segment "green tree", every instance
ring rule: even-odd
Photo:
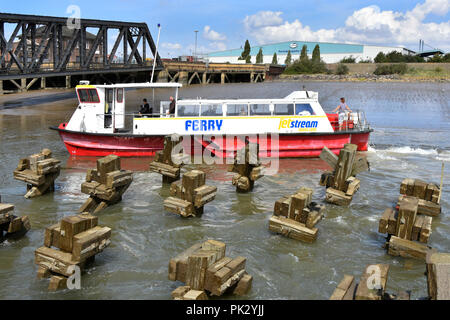
[[[278,64],[278,60],[277,53],[274,53],[272,61],[272,64]]]
[[[247,62],[247,57],[249,56],[251,51],[251,47],[249,42],[247,39],[244,46],[244,51],[242,52],[240,58],[239,56],[238,60],[246,60]]]
[[[309,59],[307,53],[307,47],[305,44],[302,48],[301,54],[300,57],[300,61],[303,62],[309,61]]]
[[[382,63],[387,62],[386,56],[383,52],[379,52],[375,58],[374,61],[376,63]]]
[[[319,63],[321,58],[320,57],[320,46],[317,44],[314,49],[312,55],[312,62],[315,64]]]
[[[248,55],[247,56],[245,60],[247,64],[250,64],[251,62],[251,55],[250,54]]]
[[[285,64],[289,66],[290,64],[291,66],[292,61],[292,57],[291,52],[289,49],[285,62]]]
[[[260,64],[263,63],[263,52],[261,47],[256,57],[256,64]]]

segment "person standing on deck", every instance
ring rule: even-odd
[[[346,102],[345,98],[341,98],[341,104],[332,112],[336,113],[348,111],[351,112],[353,111],[350,109],[346,103]]]
[[[170,116],[174,116],[175,115],[176,107],[176,102],[174,98],[172,97],[170,97],[170,101],[171,101],[169,109],[169,114]]]

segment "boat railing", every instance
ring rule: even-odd
[[[350,112],[346,111],[338,114],[338,119],[332,119],[335,121],[330,120],[334,130],[337,131],[365,131],[370,130],[370,126],[368,122],[364,111],[360,110],[353,111],[355,112]]]

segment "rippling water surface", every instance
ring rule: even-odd
[[[371,148],[367,154],[372,170],[357,177],[363,182],[349,209],[326,205],[326,217],[318,226],[320,234],[316,243],[307,245],[268,232],[268,220],[272,214],[274,202],[282,196],[293,192],[302,186],[314,188],[316,201],[322,202],[326,191],[318,185],[321,173],[329,168],[320,160],[282,159],[279,174],[258,180],[253,194],[236,194],[225,166],[200,166],[207,174],[207,183],[218,187],[218,198],[206,207],[203,217],[184,220],[163,210],[163,199],[169,195],[169,188],[161,186],[161,176],[146,171],[150,159],[123,159],[122,166],[135,172],[134,181],[121,203],[100,213],[100,224],[113,228],[111,246],[98,256],[95,263],[82,278],[82,291],[47,293],[48,281],[37,281],[33,250],[43,245],[44,229],[68,215],[74,214],[87,197],[79,191],[87,169],[95,166],[95,158],[70,158],[56,132],[48,130],[49,126],[68,120],[76,104],[73,91],[52,92],[0,97],[0,193],[4,202],[16,204],[16,215],[29,215],[33,229],[22,239],[0,243],[0,299],[169,299],[171,291],[180,285],[167,279],[168,260],[193,244],[211,238],[226,242],[228,255],[234,257],[240,255],[248,258],[247,269],[254,277],[254,286],[247,299],[328,299],[345,273],[360,276],[367,264],[386,263],[391,264],[388,291],[411,290],[413,299],[426,296],[425,263],[388,256],[382,248],[383,236],[377,233],[379,216],[398,198],[400,182],[406,177],[419,178],[439,184],[442,160],[446,163],[442,216],[434,219],[430,245],[444,252],[450,252],[449,185],[450,155],[449,84],[379,83],[305,83],[307,89],[319,92],[322,105],[328,112],[338,105],[340,96],[346,96],[351,108],[364,110],[375,131],[371,138]],[[24,200],[25,185],[13,179],[12,173],[20,159],[38,151],[45,147],[52,149],[56,158],[63,160],[63,169],[56,183],[56,192],[34,200]],[[182,98],[260,98],[283,97],[301,88],[303,83],[278,83],[195,86],[181,90]],[[151,98],[151,92],[140,90],[129,92],[128,102],[137,106],[143,97]]]

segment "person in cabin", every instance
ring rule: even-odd
[[[348,111],[351,112],[353,111],[350,109],[346,103],[346,102],[345,98],[341,98],[341,104],[332,112],[336,113]]]
[[[140,117],[151,117],[153,113],[153,109],[150,106],[147,100],[148,99],[143,99],[143,104],[140,109],[139,114]]]
[[[175,97],[170,97],[170,101],[171,101],[169,109],[169,115],[171,116],[175,116],[176,106],[176,102],[174,98]]]

